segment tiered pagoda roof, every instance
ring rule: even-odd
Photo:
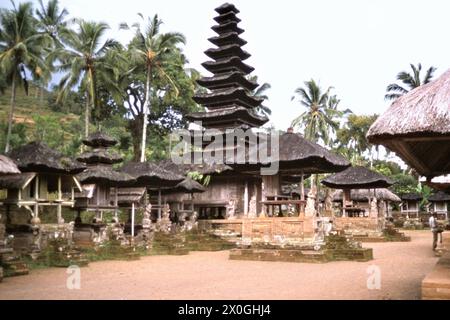
[[[199,79],[198,84],[208,89],[208,93],[199,93],[193,97],[194,101],[205,106],[209,110],[206,112],[189,114],[187,118],[192,121],[202,121],[205,128],[231,129],[241,127],[245,128],[258,127],[267,122],[268,118],[257,115],[254,110],[262,103],[263,99],[252,95],[251,92],[257,88],[258,84],[247,79],[246,76],[255,69],[243,62],[251,56],[242,48],[247,42],[238,36],[245,31],[237,26],[241,20],[235,15],[240,12],[234,5],[226,3],[214,10],[219,14],[214,20],[219,23],[211,28],[219,35],[208,39],[213,44],[218,47],[209,49],[204,52],[211,60],[201,64],[214,75]]]
[[[92,150],[82,154],[76,159],[79,161],[87,164],[88,166],[86,170],[78,175],[77,177],[80,182],[84,184],[94,183],[95,184],[102,184],[118,186],[123,186],[134,182],[136,180],[131,176],[122,172],[115,171],[112,166],[113,164],[122,162],[122,156],[107,149],[115,145],[117,141],[104,133],[97,132],[90,135],[87,139],[83,140],[84,145],[91,146]]]

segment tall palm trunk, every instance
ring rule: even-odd
[[[12,125],[14,113],[16,96],[16,72],[13,72],[12,79],[12,83],[11,102],[9,115],[8,120],[8,129],[6,138],[5,153],[9,152],[10,148],[10,142],[12,131]]]
[[[146,142],[147,128],[147,116],[149,112],[150,104],[150,81],[151,71],[151,67],[150,64],[147,68],[146,84],[145,93],[145,98],[143,114],[142,140],[141,147],[141,153],[140,162],[144,162],[146,160],[145,157]]]
[[[87,89],[86,93],[86,97],[85,114],[85,138],[87,138],[89,134],[89,119],[90,103],[89,92]]]

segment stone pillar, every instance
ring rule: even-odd
[[[315,208],[317,193],[316,185],[313,180],[312,182],[311,180],[311,187],[309,192],[305,210],[305,216],[308,217],[314,217],[316,214],[316,208]]]
[[[244,192],[244,216],[247,217],[248,215],[249,197],[248,186],[248,182],[246,179],[245,183]]]

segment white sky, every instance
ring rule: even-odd
[[[260,83],[267,82],[273,86],[268,92],[269,100],[266,104],[272,109],[271,123],[280,129],[286,129],[294,117],[300,114],[303,110],[299,103],[291,100],[294,90],[305,81],[314,78],[324,87],[333,86],[341,101],[341,107],[348,108],[359,114],[383,113],[389,104],[384,101],[385,87],[394,80],[399,71],[409,69],[409,63],[421,63],[425,69],[432,65],[438,68],[436,76],[440,75],[449,67],[450,43],[448,36],[450,28],[450,2],[435,0],[376,0],[369,1],[359,0],[323,0],[305,1],[281,0],[277,1],[261,0],[236,0],[232,1],[241,12],[239,16],[242,21],[240,25],[245,31],[241,36],[249,43],[243,48],[253,55],[246,62],[254,67]],[[200,64],[208,59],[202,52],[213,46],[206,39],[215,34],[210,28],[215,23],[212,18],[216,16],[214,9],[226,0],[165,0],[159,1],[125,0],[60,0],[61,4],[68,9],[71,15],[86,19],[107,22],[111,27],[109,36],[126,43],[131,34],[126,31],[118,31],[119,22],[138,22],[137,11],[148,17],[156,13],[164,20],[163,31],[181,31],[187,38],[185,52],[191,66],[206,74]],[[0,0],[0,6],[11,7],[8,0]]]

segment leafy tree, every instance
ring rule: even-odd
[[[86,95],[85,118],[85,136],[88,136],[89,132],[90,115],[91,111],[97,112],[98,98],[96,84],[97,77],[104,71],[103,66],[103,58],[108,50],[118,46],[118,42],[112,39],[108,39],[104,42],[100,41],[110,27],[106,23],[98,22],[89,22],[79,19],[77,20],[78,30],[74,31],[66,29],[61,33],[61,37],[66,47],[56,51],[55,54],[61,62],[57,69],[65,74],[59,84],[59,95],[57,101],[63,100],[71,89],[77,86],[81,86],[84,90]]]
[[[300,127],[304,128],[305,138],[317,142],[321,139],[327,146],[330,142],[330,133],[334,133],[339,127],[338,120],[351,110],[339,111],[338,106],[340,101],[335,95],[331,96],[330,93],[333,87],[330,87],[324,92],[314,80],[304,82],[304,87],[298,87],[295,91],[299,98],[301,103],[306,109],[303,113],[292,121],[292,127]],[[295,99],[295,95],[292,99]]]
[[[18,8],[13,1],[13,9],[0,9],[0,71],[11,85],[11,98],[10,109],[8,119],[8,128],[6,136],[5,152],[9,152],[15,108],[16,94],[17,85],[22,84],[28,95],[28,83],[25,70],[29,70],[32,74],[38,74],[47,68],[44,58],[45,48],[51,47],[52,40],[48,35],[37,32],[37,21],[33,15],[32,4],[28,2],[19,4]]]
[[[398,73],[397,78],[402,84],[393,83],[387,86],[385,98],[387,100],[394,100],[413,89],[418,87],[431,81],[436,70],[436,68],[432,66],[427,70],[422,80],[421,75],[422,66],[420,63],[416,66],[410,63],[411,70],[412,68],[412,73],[404,71]]]
[[[144,102],[139,113],[142,118],[142,132],[141,151],[140,162],[145,161],[145,153],[147,133],[147,117],[149,113],[152,97],[155,97],[152,82],[156,75],[167,80],[169,85],[165,88],[173,90],[177,96],[179,91],[174,80],[168,73],[168,69],[172,68],[174,63],[181,62],[173,55],[179,52],[178,45],[186,42],[185,37],[180,33],[174,32],[164,33],[160,33],[160,27],[162,22],[156,14],[152,18],[148,18],[148,23],[144,30],[142,30],[140,24],[136,23],[132,25],[136,33],[130,45],[132,61],[136,64],[136,70],[145,70],[144,98]],[[121,28],[127,29],[129,25],[122,23]],[[138,15],[144,20],[143,14]]]
[[[268,83],[264,83],[260,85],[252,92],[252,95],[267,100],[269,99],[265,92],[270,89],[271,89],[271,85]],[[271,113],[271,109],[263,104],[259,105],[261,106],[256,107],[256,112],[262,115],[270,116],[272,112]],[[252,76],[248,78],[250,79],[249,80],[253,82],[257,82],[258,79],[257,76]]]

